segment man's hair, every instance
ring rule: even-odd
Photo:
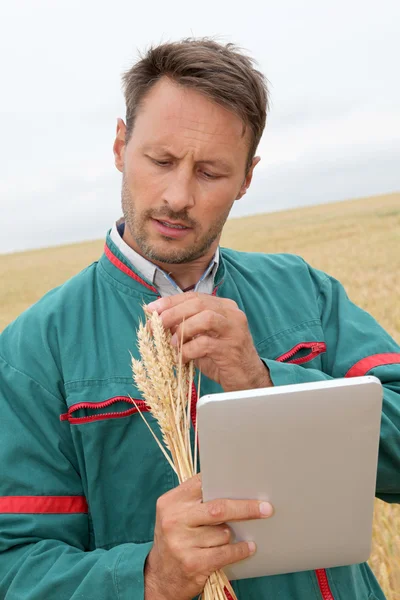
[[[255,61],[244,54],[238,47],[231,43],[223,45],[209,38],[188,38],[177,42],[170,42],[151,47],[123,76],[123,83],[126,106],[126,142],[129,141],[140,106],[152,86],[163,77],[168,77],[179,85],[193,89],[205,95],[211,100],[238,115],[244,124],[243,136],[248,128],[250,129],[250,144],[247,169],[250,167],[265,126],[266,116],[269,106],[269,93],[265,76],[254,67]]]

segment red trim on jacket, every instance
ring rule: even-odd
[[[0,513],[5,514],[64,514],[87,513],[88,507],[85,496],[8,496],[6,497],[0,497]]]
[[[299,365],[310,361],[322,353],[326,353],[327,347],[325,342],[302,342],[293,347],[292,349],[276,359],[277,362],[282,362]],[[320,569],[315,571],[319,588],[321,594],[322,600],[334,600],[329,584],[326,571],[325,569]],[[298,352],[304,349],[310,349],[310,353],[304,356],[302,356],[296,359],[295,357]]]
[[[318,583],[323,600],[335,600],[330,588],[327,576],[325,569],[319,569],[315,571],[317,578]]]
[[[87,402],[76,403],[69,408],[67,413],[62,414],[60,417],[60,421],[67,421],[71,424],[79,424],[108,419],[121,418],[132,415],[140,410],[142,412],[147,412],[150,410],[145,401],[141,400],[135,400],[138,407],[134,406],[131,408],[124,411],[115,411],[79,417],[72,417],[73,413],[82,409],[101,409],[106,408],[117,402],[126,402],[131,405],[134,404],[133,400],[128,396],[117,396],[104,401],[95,403]]]
[[[130,268],[117,258],[106,244],[104,250],[106,256],[114,266],[115,266],[120,270],[133,279],[153,292],[158,294],[158,290],[153,286],[152,286],[145,281]]]
[[[298,344],[289,351],[284,354],[276,359],[277,362],[286,362],[292,364],[302,364],[309,361],[313,359],[320,354],[326,352],[327,347],[325,342],[303,342]],[[296,359],[294,357],[298,352],[303,349],[310,349],[310,353],[305,356],[302,356]]]
[[[196,427],[197,415],[197,405],[198,397],[196,387],[194,381],[192,384],[191,405],[191,418],[194,429]]]
[[[384,353],[369,356],[362,359],[352,366],[346,374],[345,377],[352,377],[363,376],[371,370],[377,367],[392,364],[400,364],[400,353]]]

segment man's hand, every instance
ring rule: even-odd
[[[148,310],[157,312],[161,317],[165,328],[170,329],[174,336],[175,343],[179,343],[183,339],[182,355],[184,363],[194,359],[196,365],[207,377],[220,384],[225,391],[232,391],[273,386],[268,370],[257,354],[244,312],[240,310],[233,300],[215,297],[207,294],[189,292],[159,299],[147,306]]]
[[[145,582],[145,600],[190,600],[200,594],[203,590],[207,579],[214,571],[249,557],[255,552],[255,545],[251,542],[230,543],[231,532],[225,522],[265,518],[272,515],[273,510],[271,504],[252,500],[231,500],[223,499],[202,503],[201,476],[197,475],[160,497],[157,504],[154,544],[147,558],[144,574]]]

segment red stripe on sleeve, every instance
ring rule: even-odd
[[[5,514],[63,514],[88,513],[88,506],[85,496],[6,496],[0,498],[0,513]]]
[[[400,353],[386,353],[382,354],[378,354],[367,357],[362,359],[350,368],[344,377],[352,377],[363,376],[367,373],[372,369],[381,366],[392,364],[400,364]]]

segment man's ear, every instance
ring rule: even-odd
[[[116,168],[121,172],[123,172],[124,160],[125,146],[126,130],[126,126],[124,122],[120,117],[117,120],[116,137],[114,143],[113,148],[115,163]]]
[[[254,157],[251,165],[247,172],[247,173],[236,199],[237,200],[241,199],[246,193],[252,181],[252,180],[254,169],[261,159],[261,157],[257,156],[258,157]]]

